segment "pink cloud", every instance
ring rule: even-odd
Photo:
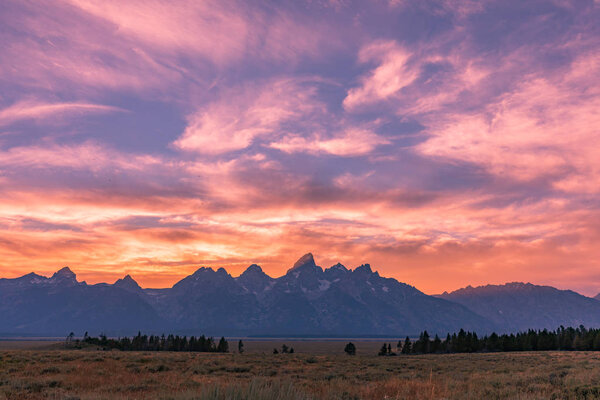
[[[368,105],[383,100],[385,100],[395,95],[401,90],[411,84],[418,77],[418,71],[408,64],[411,54],[405,49],[393,41],[382,42],[380,41],[371,44],[361,49],[358,59],[362,63],[372,62],[374,61],[380,64],[369,74],[363,78],[360,86],[349,90],[343,104],[347,110],[352,110],[364,105]]]
[[[48,144],[44,146],[28,146],[14,147],[7,150],[0,151],[0,166],[15,168],[38,168],[59,167],[76,169],[81,170],[85,169],[96,171],[108,168],[126,170],[143,170],[151,166],[158,166],[163,164],[160,159],[149,155],[136,155],[126,154],[113,150],[92,142],[87,142],[82,144],[68,145],[62,145]]]
[[[296,61],[299,55],[316,56],[322,49],[340,46],[342,42],[330,36],[328,41],[320,40],[329,29],[327,25],[312,19],[310,28],[300,15],[291,15],[278,8],[271,13],[250,7],[246,3],[228,0],[224,1],[186,1],[175,3],[155,0],[151,1],[134,1],[125,3],[116,1],[68,0],[71,4],[97,17],[115,24],[120,35],[142,42],[147,46],[163,53],[179,53],[188,56],[196,54],[218,65],[224,66],[240,60],[248,55],[264,57],[287,62]]]
[[[174,143],[179,149],[208,154],[220,154],[249,147],[255,139],[276,137],[285,133],[287,129],[284,124],[293,121],[300,125],[324,113],[325,105],[318,100],[315,87],[294,79],[281,79],[261,84],[256,84],[228,91],[217,101],[208,105],[189,117],[189,122],[182,136]]]
[[[433,136],[416,148],[425,155],[466,161],[482,165],[492,173],[527,180],[546,175],[555,175],[554,181],[557,188],[586,192],[600,181],[600,169],[596,149],[600,147],[600,115],[597,111],[600,106],[600,92],[592,82],[600,78],[598,57],[585,55],[574,61],[569,70],[551,75],[533,76],[524,81],[477,113],[450,113],[427,120],[428,132]]]
[[[371,152],[378,146],[391,142],[368,128],[355,127],[341,117],[328,112],[326,104],[320,100],[315,82],[292,79],[279,79],[227,91],[216,101],[207,105],[188,118],[188,125],[181,136],[173,145],[183,150],[216,155],[247,148],[253,143],[259,141],[267,142],[267,146],[288,153],[298,152],[321,153],[343,156],[365,155]]]
[[[391,143],[388,139],[384,138],[369,130],[354,128],[350,128],[338,134],[328,138],[317,136],[307,138],[302,136],[286,136],[279,141],[270,143],[269,146],[287,153],[301,152],[312,153],[323,153],[341,156],[357,156],[371,153],[377,146]]]
[[[481,60],[471,58],[462,53],[463,49],[458,49],[450,54],[444,54],[438,49],[443,43],[435,42],[424,48],[410,51],[394,41],[377,41],[362,47],[357,59],[362,63],[375,62],[376,66],[361,78],[361,86],[349,89],[343,103],[346,110],[351,111],[371,110],[385,102],[390,108],[395,109],[397,114],[413,116],[439,111],[443,107],[457,103],[461,93],[477,89],[483,83],[490,73],[489,69],[482,66]],[[445,65],[451,71],[440,77],[435,76],[423,81],[419,80],[427,64]]]
[[[214,1],[186,1],[175,4],[161,1],[133,1],[129,2],[109,1],[69,0],[71,4],[92,15],[110,22],[116,26],[118,34],[129,38],[134,41],[142,41],[146,46],[158,48],[163,52],[196,52],[219,64],[240,58],[248,44],[250,23],[232,2]]]
[[[250,7],[247,3],[232,1],[187,1],[175,4],[162,1],[134,2],[71,0],[51,4],[19,3],[17,11],[0,16],[0,21],[11,29],[4,39],[3,51],[0,55],[0,80],[42,90],[83,94],[94,93],[101,89],[155,92],[164,97],[180,100],[182,93],[190,92],[188,101],[198,98],[203,91],[214,83],[215,75],[227,70],[239,68],[241,59],[246,63],[261,65],[275,63],[292,65],[304,58],[317,57],[343,46],[344,42],[331,35],[332,28],[323,21],[306,20],[310,17],[277,9]],[[184,87],[175,95],[172,87],[183,82],[194,82]]]
[[[18,83],[28,88],[55,93],[86,94],[90,89],[145,90],[165,87],[181,79],[181,72],[163,60],[157,61],[157,55],[137,43],[123,39],[114,28],[114,26],[90,16],[82,10],[71,6],[63,2],[55,2],[51,6],[33,3],[19,3],[19,12],[2,14],[1,21],[14,31],[14,35],[7,35],[4,40],[5,44],[4,50],[0,56],[1,79],[10,83]]]
[[[20,101],[4,109],[0,110],[0,126],[10,124],[17,121],[31,119],[31,120],[48,119],[58,119],[68,115],[79,114],[100,113],[121,112],[126,111],[117,107],[87,103],[47,103],[35,101]]]

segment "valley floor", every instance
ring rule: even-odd
[[[357,343],[359,354],[355,356],[340,355],[343,343],[286,342],[290,346],[298,348],[294,354],[270,354],[277,342],[246,342],[247,353],[241,354],[173,353],[155,353],[57,349],[32,350],[28,349],[0,350],[0,399],[202,399],[267,399],[271,400],[330,399],[589,399],[600,398],[600,352],[539,352],[378,357],[372,352],[381,342]],[[310,346],[315,346],[316,353],[309,353]]]

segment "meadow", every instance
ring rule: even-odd
[[[100,351],[94,348],[79,350],[64,349],[61,344],[36,342],[28,346],[14,342],[0,346],[0,399],[202,399],[329,400],[392,399],[600,399],[600,354],[596,352],[535,352],[405,355],[390,357],[375,356],[383,341],[355,341],[358,351],[356,356],[345,355],[342,350],[345,342],[331,341],[285,341],[296,350],[293,354],[272,354],[272,348],[281,346],[281,341],[246,341],[244,354]]]

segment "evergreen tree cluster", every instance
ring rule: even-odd
[[[191,337],[175,335],[171,334],[167,336],[147,335],[143,335],[139,331],[137,336],[131,337],[125,337],[114,339],[102,334],[98,337],[91,337],[86,333],[82,341],[87,344],[98,346],[108,350],[115,349],[125,351],[163,351],[186,352],[216,352],[225,353],[229,352],[229,344],[223,336],[218,343],[211,337],[206,337],[203,335],[199,337],[191,336]]]
[[[391,343],[384,343],[380,349],[380,350],[378,354],[380,356],[394,356],[397,354],[393,352],[392,353]]]
[[[402,354],[453,353],[492,352],[531,351],[548,351],[552,350],[573,351],[600,351],[600,329],[587,329],[583,326],[576,328],[562,326],[553,331],[545,330],[530,330],[513,334],[505,334],[499,335],[495,333],[481,337],[474,332],[469,332],[461,329],[458,334],[448,334],[444,341],[437,336],[432,340],[426,330],[421,333],[419,339],[412,342],[408,336],[404,341],[399,341],[397,346]]]

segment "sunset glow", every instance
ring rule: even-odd
[[[594,296],[600,289],[600,1],[360,1],[326,0],[285,2],[88,0],[29,2],[8,0],[0,8],[0,277],[16,277],[32,271],[48,275],[66,265],[89,283],[112,282],[129,273],[144,287],[167,287],[202,266],[225,267],[234,277],[255,262],[270,276],[281,276],[304,253],[311,252],[323,268],[341,262],[351,269],[368,262],[375,270],[432,294],[471,285],[519,281],[546,284]]]

